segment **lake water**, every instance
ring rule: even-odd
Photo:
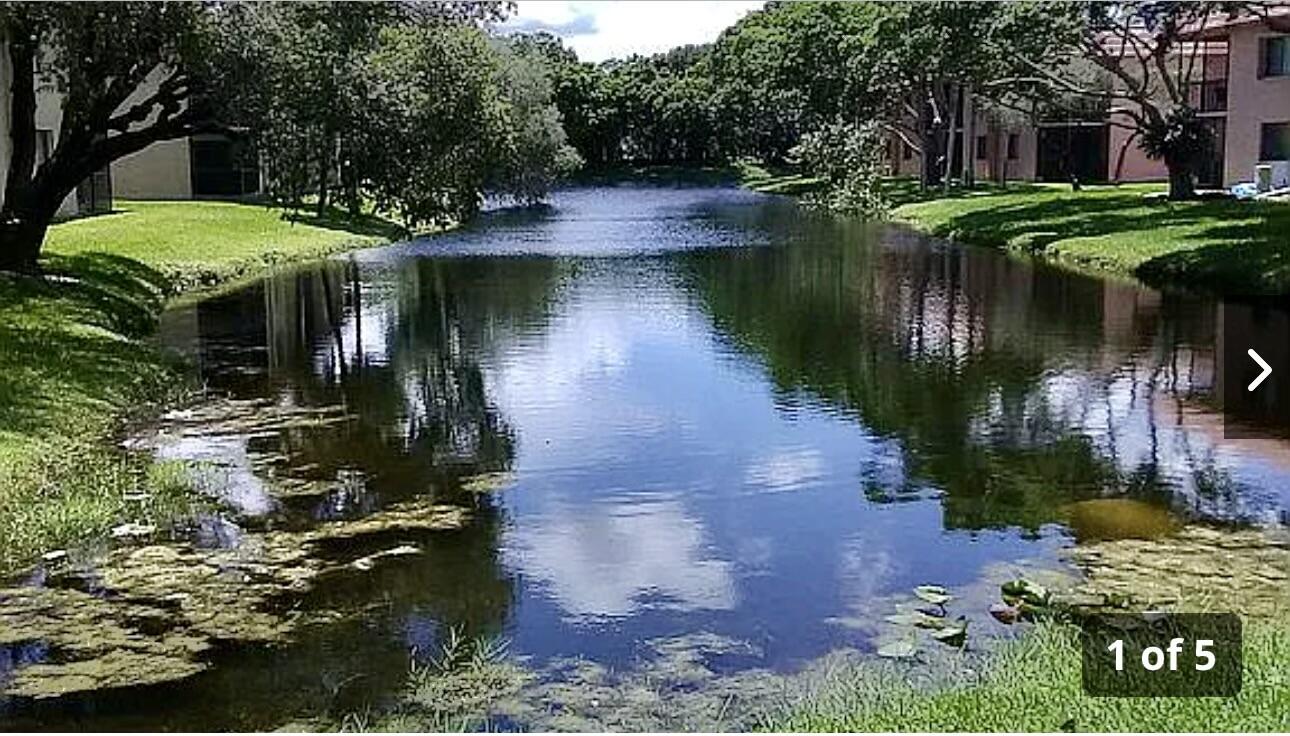
[[[343,406],[355,421],[249,439],[247,449],[279,453],[293,473],[337,484],[333,493],[279,500],[251,491],[236,498],[249,524],[305,526],[359,516],[426,494],[460,501],[463,479],[498,473],[466,529],[434,535],[422,553],[312,593],[299,606],[350,611],[334,625],[312,628],[289,647],[224,652],[212,670],[180,685],[102,698],[63,713],[75,725],[218,728],[273,726],[337,697],[353,708],[396,691],[411,659],[433,651],[446,629],[507,637],[511,652],[535,666],[575,655],[626,670],[651,655],[646,642],[702,632],[742,644],[706,656],[717,671],[792,670],[837,648],[872,651],[881,619],[912,587],[927,582],[967,591],[1019,565],[1056,566],[1064,546],[1136,530],[1113,505],[1108,512],[1091,499],[1131,499],[1136,519],[1278,523],[1290,499],[1290,448],[1280,443],[1227,443],[1212,395],[1219,305],[938,242],[893,225],[867,225],[803,213],[791,201],[733,189],[619,186],[560,192],[545,211],[495,211],[457,232],[357,254],[284,274],[169,312],[162,330],[165,341],[193,357],[212,392],[294,406]]]

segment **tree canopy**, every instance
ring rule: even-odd
[[[157,142],[210,130],[238,135],[255,144],[271,199],[292,207],[376,207],[414,226],[469,217],[490,194],[523,202],[539,201],[560,177],[583,162],[592,167],[647,164],[709,165],[743,157],[806,163],[838,190],[832,202],[867,202],[858,188],[872,180],[889,141],[896,138],[920,154],[924,185],[971,177],[970,156],[957,149],[970,136],[974,109],[1015,116],[1076,115],[1131,129],[1130,140],[1168,166],[1173,196],[1190,197],[1195,169],[1211,142],[1204,120],[1195,114],[1207,23],[1235,14],[1267,12],[1256,4],[1152,2],[769,2],[728,28],[712,44],[680,47],[660,54],[586,63],[549,33],[498,36],[490,23],[505,18],[511,5],[500,2],[416,2],[336,3],[311,1],[286,3],[0,3],[0,38],[12,72],[8,100],[13,145],[0,215],[0,269],[32,268],[51,217],[78,184],[113,161]],[[37,91],[47,85],[61,95],[60,125],[54,150],[38,156]]]
[[[484,26],[505,16],[509,6],[499,2],[267,3],[122,3],[0,3],[0,38],[12,72],[8,99],[13,147],[0,217],[0,269],[34,268],[46,230],[61,203],[79,183],[113,161],[160,141],[212,130],[237,135],[252,141],[263,166],[268,196],[294,208],[309,203],[323,213],[336,201],[355,212],[371,204],[413,226],[470,216],[490,193],[528,203],[541,198],[561,174],[577,164],[554,101],[556,89],[545,57],[489,35]],[[53,150],[39,161],[36,122],[37,90],[48,84],[58,94],[61,123]]]

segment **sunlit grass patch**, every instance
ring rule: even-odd
[[[61,223],[51,228],[46,243],[45,253],[64,255],[107,253],[143,262],[165,275],[170,293],[246,276],[274,263],[322,257],[342,250],[379,244],[401,234],[399,226],[375,216],[348,218],[337,213],[321,218],[305,215],[290,217],[283,209],[258,204],[211,201],[143,201],[117,200],[113,213]]]
[[[779,194],[797,196],[814,192],[823,186],[822,180],[791,167],[774,167],[764,164],[747,160],[742,160],[735,163],[733,168],[742,186],[754,191],[769,194]]]
[[[910,203],[898,208],[893,216],[932,233],[969,243],[1002,247],[1068,260],[1079,264],[1137,276],[1153,284],[1187,286],[1226,294],[1249,295],[1279,294],[1290,291],[1290,203],[1221,199],[1175,202],[1163,198],[1163,185],[1138,184],[1119,186],[1089,186],[1078,192],[1065,185],[1031,185],[974,197],[957,197]]]
[[[15,447],[9,443],[0,448],[0,487],[7,489],[0,496],[0,572],[16,569],[43,554],[86,545],[105,537],[114,526],[128,522],[164,529],[179,520],[188,518],[198,506],[185,466],[172,462],[154,464],[145,458],[129,457],[88,442],[69,441],[42,441],[41,443]]]
[[[981,672],[955,684],[929,692],[895,677],[877,677],[863,665],[833,673],[811,684],[801,697],[791,700],[782,713],[768,720],[766,729],[778,731],[1111,731],[1134,732],[1208,731],[1286,731],[1290,722],[1290,628],[1262,621],[1245,626],[1244,689],[1236,698],[1096,698],[1085,696],[1081,690],[1079,632],[1074,625],[1044,621],[1019,640],[1002,647]]]
[[[49,259],[44,277],[0,276],[0,572],[12,570],[46,551],[103,534],[115,522],[166,513],[148,506],[159,499],[147,466],[128,459],[114,447],[114,435],[121,423],[184,390],[173,363],[143,339],[153,330],[162,303],[163,279],[158,273],[133,261],[99,254]],[[176,487],[172,477],[159,485],[167,499]],[[152,500],[131,507],[130,494]]]

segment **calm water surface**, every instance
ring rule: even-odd
[[[282,650],[231,652],[209,673],[170,689],[97,702],[71,716],[89,723],[165,727],[273,726],[332,697],[354,706],[394,692],[411,657],[432,651],[447,627],[510,638],[512,651],[536,665],[574,654],[624,669],[646,656],[644,641],[705,631],[751,645],[708,662],[722,671],[753,667],[789,671],[838,647],[872,650],[876,622],[910,587],[930,581],[961,589],[1012,563],[1055,564],[1062,547],[1107,533],[1097,514],[1075,513],[1080,501],[1105,497],[1138,499],[1180,519],[1277,522],[1287,506],[1290,454],[1283,445],[1225,443],[1211,399],[1218,304],[1023,263],[988,251],[952,247],[888,226],[842,222],[800,213],[791,202],[732,189],[624,187],[565,191],[543,212],[496,212],[458,233],[367,252],[266,280],[167,314],[164,339],[195,357],[212,391],[294,405],[344,405],[359,421],[258,440],[311,478],[346,480],[334,494],[279,503],[253,493],[240,500],[246,512],[301,525],[357,516],[418,495],[460,498],[461,479],[483,473],[505,473],[466,530],[434,536],[425,553],[314,593],[304,605],[365,611]]]

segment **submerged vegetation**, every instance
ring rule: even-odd
[[[194,499],[184,471],[117,448],[124,427],[181,400],[193,390],[182,365],[149,340],[167,295],[249,274],[276,263],[315,257],[338,249],[383,242],[393,226],[380,220],[291,222],[280,211],[258,205],[206,202],[125,202],[111,215],[62,223],[53,227],[43,276],[0,275],[0,493],[0,572],[11,572],[43,554],[105,536],[113,526],[129,522],[162,526],[186,516]]]

